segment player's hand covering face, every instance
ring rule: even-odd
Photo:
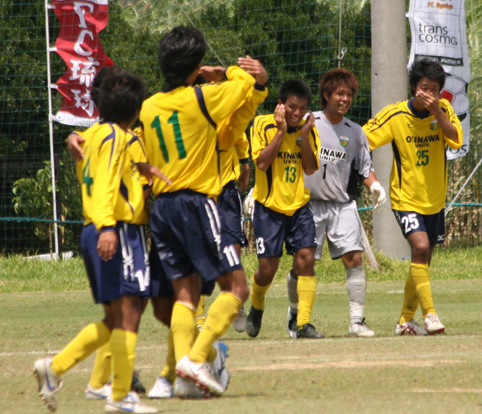
[[[281,103],[276,106],[274,113],[274,118],[278,129],[286,133],[287,127],[285,112],[285,106]]]
[[[433,112],[437,111],[439,107],[439,100],[440,86],[438,82],[425,77],[418,82],[415,92],[414,99],[414,105],[417,110],[427,110]]]

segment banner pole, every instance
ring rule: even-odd
[[[47,73],[48,97],[48,111],[50,151],[50,156],[52,191],[52,207],[54,227],[54,248],[55,252],[53,257],[56,261],[59,257],[59,231],[57,222],[58,218],[57,213],[57,200],[56,175],[54,151],[54,135],[53,131],[52,108],[51,78],[50,53],[53,49],[50,47],[49,24],[49,11],[52,7],[48,2],[48,0],[45,0],[46,42]]]

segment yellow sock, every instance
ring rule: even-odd
[[[311,315],[316,293],[316,280],[314,276],[298,276],[297,290],[298,296],[298,309],[297,324],[300,329],[304,324],[310,323],[311,319]]]
[[[160,376],[168,379],[172,383],[174,383],[176,375],[175,371],[176,359],[175,361],[174,347],[173,338],[171,330],[169,330],[167,344],[167,350],[166,363],[161,372],[160,371]]]
[[[189,354],[189,359],[195,362],[206,362],[211,349],[214,341],[223,335],[237,315],[242,305],[241,301],[237,297],[230,293],[220,293],[209,308],[206,320],[203,329],[199,334]]]
[[[68,370],[81,361],[93,353],[94,351],[102,346],[109,341],[110,335],[111,333],[103,322],[99,320],[99,322],[90,324],[84,327],[72,341],[58,354],[53,358],[51,367],[52,373],[58,377],[62,375]]]
[[[181,302],[175,302],[172,312],[171,321],[171,327],[170,327],[173,337],[175,357],[176,363],[183,357],[188,354],[194,342],[195,336],[197,329],[195,325],[195,317],[194,319],[195,311],[189,304]]]
[[[400,318],[399,323],[400,325],[413,319],[419,304],[419,301],[417,295],[416,287],[413,279],[412,272],[410,267],[404,290],[404,299]]]
[[[254,275],[252,279],[251,292],[251,304],[255,309],[260,310],[264,310],[265,306],[265,300],[266,294],[271,284],[269,284],[265,286],[260,286],[255,282]]]
[[[115,401],[120,401],[127,395],[131,387],[135,358],[135,354],[137,339],[137,333],[126,331],[119,329],[113,329],[110,341],[110,346],[112,354],[112,399]]]
[[[434,307],[431,289],[429,270],[428,264],[411,263],[411,272],[417,292],[417,296],[419,300],[422,311],[423,318],[425,318],[428,313],[436,314]]]
[[[111,360],[110,343],[108,342],[101,347],[96,350],[96,356],[89,384],[93,388],[98,388],[102,387],[109,381],[111,373]]]
[[[213,345],[212,347],[211,345],[206,361],[207,359],[207,362],[212,363],[215,359],[217,355],[217,352]]]
[[[204,313],[205,305],[205,296],[201,295],[195,316],[196,325],[200,330],[203,327],[206,317]]]

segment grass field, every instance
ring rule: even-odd
[[[289,260],[283,260],[278,277],[269,292],[263,326],[258,338],[253,339],[230,328],[224,339],[229,348],[228,368],[232,375],[230,386],[222,398],[202,401],[169,400],[148,402],[166,413],[212,414],[269,412],[284,413],[482,413],[482,248],[453,250],[441,250],[434,259],[432,289],[437,310],[447,329],[446,335],[433,337],[395,337],[392,332],[399,314],[408,263],[380,258],[381,272],[368,271],[369,280],[365,315],[370,326],[377,334],[376,338],[360,339],[348,337],[348,299],[339,262],[318,263],[317,273],[319,277],[313,322],[328,338],[321,340],[294,340],[288,338],[285,329],[287,302],[283,276],[289,267]],[[39,357],[55,354],[88,322],[101,318],[101,309],[92,303],[80,260],[76,259],[55,263],[23,260],[18,258],[0,259],[0,409],[2,413],[48,413],[37,395],[36,384],[30,371],[33,361]],[[150,388],[163,363],[166,350],[165,341],[167,330],[154,320],[150,306],[143,320],[139,338],[136,366],[146,387]],[[93,361],[92,356],[64,375],[64,387],[58,393],[58,413],[103,413],[103,402],[85,401],[83,393]],[[244,258],[248,274],[256,262],[255,257],[251,253]]]

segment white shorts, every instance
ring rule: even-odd
[[[321,260],[322,251],[325,235],[328,241],[328,245],[330,253],[332,259],[337,259],[347,253],[355,251],[364,251],[363,241],[362,224],[357,211],[356,200],[345,204],[318,200],[311,200],[310,203],[313,213],[315,224],[317,246],[315,254],[315,260]]]

